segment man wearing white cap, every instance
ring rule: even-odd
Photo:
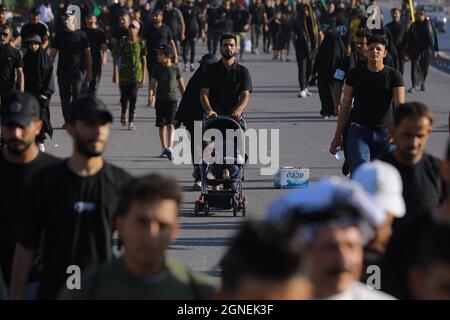
[[[365,266],[374,265],[379,265],[383,256],[392,233],[392,224],[395,218],[402,218],[405,214],[405,203],[402,194],[403,186],[400,174],[394,166],[379,160],[375,160],[361,165],[355,172],[352,179],[360,184],[366,192],[370,194],[375,203],[386,213],[386,219],[384,224],[376,228],[374,238],[365,246]],[[366,275],[363,275],[364,280]]]
[[[350,300],[388,300],[394,298],[358,281],[363,271],[363,245],[373,238],[374,229],[384,224],[386,220],[386,214],[358,183],[334,177],[320,181],[311,187],[289,193],[269,206],[267,219],[275,223],[286,224],[291,227],[295,223],[303,235],[307,251],[311,257],[311,279],[317,299]]]

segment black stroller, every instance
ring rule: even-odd
[[[221,142],[216,139],[212,139],[214,142],[214,151],[210,154],[221,158],[223,156],[223,164],[212,163],[202,155],[200,165],[200,176],[202,185],[202,189],[200,197],[195,203],[195,210],[194,212],[196,216],[203,212],[205,216],[210,214],[211,209],[215,208],[225,210],[233,209],[233,216],[237,216],[238,212],[242,212],[242,216],[246,216],[247,212],[247,200],[243,193],[244,163],[245,165],[245,140],[244,131],[238,122],[231,117],[225,116],[217,116],[219,117],[205,119],[202,123],[202,136],[208,129],[216,129],[222,133],[223,141],[223,148],[220,147]],[[234,172],[229,179],[219,178],[207,179],[207,172],[213,166],[222,166],[217,168],[233,167]],[[226,139],[227,130],[237,132],[232,141]],[[215,190],[208,190],[208,186],[218,186],[223,185],[223,190],[213,191]],[[231,157],[229,156],[230,150],[227,150],[227,145],[233,149]],[[222,150],[221,154],[216,153]]]

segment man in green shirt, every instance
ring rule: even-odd
[[[174,141],[174,127],[173,123],[178,107],[177,101],[178,95],[178,89],[183,96],[185,90],[185,86],[181,71],[178,66],[172,63],[172,59],[174,56],[173,47],[162,44],[157,51],[157,56],[159,63],[154,67],[151,75],[148,104],[152,107],[156,107],[156,126],[159,127],[159,131],[162,148],[162,152],[160,157],[167,157],[173,161],[173,154],[172,149]],[[156,97],[155,96],[155,88],[157,84]]]
[[[127,110],[129,107],[128,120],[128,130],[135,130],[134,122],[138,88],[144,86],[146,81],[146,57],[147,51],[145,41],[139,37],[140,23],[134,19],[129,26],[127,39],[123,38],[119,40],[119,45],[115,47],[117,51],[113,53],[114,61],[113,83],[119,83],[120,92],[121,96],[120,101],[122,110],[121,117],[121,123],[125,128],[127,119]]]
[[[116,217],[116,223],[120,238],[124,246],[124,255],[120,258],[106,264],[81,279],[81,289],[66,290],[61,293],[60,299],[178,299],[182,300],[201,299],[213,299],[215,289],[207,277],[189,270],[185,266],[166,256],[165,252],[170,242],[176,239],[179,231],[177,215],[181,200],[181,191],[175,180],[153,174],[140,178],[136,178],[131,181],[124,190]]]

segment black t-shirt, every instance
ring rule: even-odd
[[[35,34],[39,35],[43,42],[46,38],[47,39],[49,34],[47,25],[42,22],[36,23],[38,24],[28,23],[26,24],[22,27],[20,35],[22,39],[23,48],[24,47],[26,47],[26,40],[31,36]]]
[[[346,84],[353,87],[354,106],[351,113],[351,121],[359,124],[369,129],[383,129],[393,122],[393,109],[392,105],[393,99],[393,88],[404,86],[403,78],[399,71],[385,65],[381,72],[372,72],[366,67],[355,68],[350,71],[346,79]]]
[[[179,35],[179,32],[180,20],[183,20],[183,17],[181,13],[178,9],[175,8],[169,11],[165,10],[163,18],[164,24],[166,24],[170,29],[174,38],[178,39]]]
[[[8,162],[4,157],[3,152],[0,151],[0,180],[3,186],[0,195],[0,268],[2,269],[6,284],[8,285],[11,278],[12,262],[19,229],[24,217],[24,213],[27,201],[34,189],[30,189],[31,178],[38,172],[44,168],[57,163],[60,160],[46,153],[39,153],[36,159],[29,163],[23,164]],[[33,281],[38,280],[38,264],[35,263],[28,280]]]
[[[255,5],[257,4],[251,4],[249,8],[249,12],[251,16],[251,24],[254,25],[262,25],[264,22],[264,16],[265,8],[263,4]]]
[[[186,28],[186,32],[187,36],[194,35],[200,30],[201,22],[200,17],[201,13],[201,9],[197,6],[196,5],[190,6],[188,5],[184,5],[180,7],[180,11],[182,12],[185,23]]]
[[[87,177],[78,176],[70,169],[67,160],[56,165],[46,168],[34,176],[31,187],[34,191],[29,202],[26,219],[20,233],[19,242],[26,247],[36,249],[41,243],[41,232],[44,236],[42,245],[43,251],[43,264],[41,276],[41,284],[38,291],[38,298],[45,299],[54,299],[66,281],[68,276],[66,272],[69,265],[78,265],[82,272],[103,262],[110,260],[112,256],[112,247],[113,219],[117,209],[121,194],[121,188],[132,177],[123,170],[106,162],[101,170],[97,174]]]
[[[252,88],[251,76],[247,68],[235,62],[229,71],[226,68],[222,61],[212,64],[207,68],[203,83],[202,88],[209,88],[209,100],[213,110],[222,115],[230,115],[233,110],[239,102],[240,93],[247,90],[251,92]]]
[[[249,11],[244,8],[238,8],[232,12],[232,16],[231,17],[233,21],[233,31],[238,33],[241,32],[245,32],[244,30],[244,26],[248,24],[249,20]]]
[[[326,31],[328,28],[335,27],[336,23],[336,17],[335,13],[333,13],[323,12],[320,17],[319,20],[322,31]]]
[[[125,29],[120,27],[118,28],[117,28],[113,34],[112,38],[116,39],[118,42],[121,39],[125,37],[128,37],[128,29]]]
[[[221,28],[223,27],[223,22],[225,10],[223,6],[219,6],[215,7],[209,7],[206,12],[207,12],[207,19],[208,29],[212,29]]]
[[[53,42],[53,47],[59,51],[58,69],[57,72],[58,76],[63,75],[76,75],[77,72],[86,70],[84,55],[84,50],[90,47],[89,41],[87,36],[82,30],[76,30],[72,32],[65,30],[63,32],[57,33]]]
[[[98,28],[93,29],[87,28],[83,29],[83,30],[87,36],[90,46],[91,54],[93,62],[93,67],[94,67],[101,65],[102,49],[101,51],[102,44],[106,44],[106,35],[104,31],[102,29]]]
[[[406,213],[404,217],[400,219],[395,219],[393,225],[393,233],[390,239],[383,259],[381,265],[382,274],[381,279],[381,284],[384,291],[400,299],[410,299],[407,283],[407,272],[415,258],[418,248],[418,240],[421,233],[432,220],[431,216],[445,200],[446,194],[445,185],[439,173],[440,160],[428,154],[424,153],[422,160],[416,165],[412,167],[401,164],[394,158],[393,153],[389,153],[380,159],[393,165],[400,173],[403,185],[403,197],[405,201],[406,209]]]
[[[145,29],[144,38],[147,42],[148,52],[148,61],[157,61],[157,55],[155,51],[161,44],[169,44],[171,40],[175,40],[170,29],[167,25],[163,24],[158,30],[153,24],[149,24]]]
[[[16,68],[23,68],[23,63],[22,56],[19,50],[15,49],[11,45],[7,44],[8,45],[0,45],[0,94],[4,94],[13,89],[15,85],[16,73]]]

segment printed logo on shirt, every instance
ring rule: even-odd
[[[340,69],[336,69],[334,76],[334,79],[341,80],[341,81],[344,80],[345,76],[345,72],[344,71]]]
[[[95,203],[89,202],[85,202],[79,201],[74,204],[74,211],[81,214],[82,213],[88,211],[93,211],[95,208]]]

